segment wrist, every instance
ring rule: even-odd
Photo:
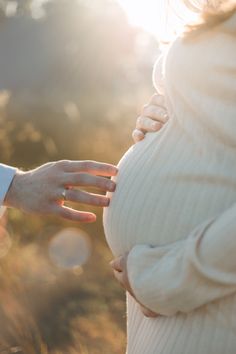
[[[23,192],[25,185],[25,174],[27,173],[22,171],[18,169],[17,170],[10,185],[5,197],[3,204],[4,206],[12,208],[16,208],[21,209],[21,196]]]

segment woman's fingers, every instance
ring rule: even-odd
[[[168,121],[168,117],[166,109],[162,108],[162,107],[151,104],[151,105],[149,104],[144,106],[142,112],[142,116],[150,118],[164,124]]]
[[[115,270],[113,270],[113,273],[116,279],[120,285],[134,297],[134,294],[132,290],[128,279],[127,274],[126,272],[122,272]]]
[[[65,197],[66,201],[91,205],[95,206],[106,207],[109,205],[109,198],[106,197],[106,196],[89,193],[85,191],[78,190],[72,189],[67,189],[66,192]]]
[[[140,130],[139,129],[135,129],[132,133],[132,137],[135,142],[138,142],[144,139],[145,135],[145,133],[144,133]]]
[[[149,102],[149,104],[163,107],[164,109],[166,106],[165,99],[163,95],[158,94],[154,94],[151,98]]]
[[[133,131],[132,136],[134,141],[137,142],[138,142],[144,139],[146,133],[149,132],[156,132],[160,130],[163,126],[163,123],[158,121],[154,121],[154,120],[148,117],[144,116],[139,116],[136,123],[136,129]]]
[[[152,318],[154,318],[158,317],[158,314],[150,310],[144,306],[140,304],[140,308],[145,317]]]
[[[127,261],[128,253],[127,253],[123,256],[118,257],[110,262],[110,266],[112,267],[114,275],[116,279],[122,287],[132,295],[139,304],[141,309],[141,310],[146,317],[152,318],[157,317],[157,314],[147,308],[138,301],[135,296],[132,289],[128,278],[127,267]]]
[[[98,188],[104,191],[108,191],[113,192],[115,191],[116,186],[115,182],[111,181],[111,180],[104,177],[97,176],[91,175],[87,173],[66,173],[63,177],[63,182],[62,180],[63,185],[68,186],[85,186]]]
[[[140,116],[137,120],[136,125],[136,129],[137,129],[142,132],[154,132],[159,130],[162,128],[163,124],[161,121],[155,121],[152,119],[146,116]]]
[[[141,310],[146,317],[153,318],[157,317],[159,315],[154,312],[150,310],[144,306],[139,302],[137,300],[132,290],[128,279],[127,272],[123,271],[124,267],[124,265],[122,264],[124,261],[124,257],[119,257],[111,262],[110,264],[113,270],[114,275],[119,284],[134,297],[137,302],[139,303],[140,307]]]
[[[122,256],[119,257],[115,259],[110,262],[110,267],[111,265],[112,269],[118,272],[122,272],[124,270],[125,266],[125,258]]]
[[[141,114],[138,118],[136,122],[136,129],[132,132],[133,141],[138,142],[144,139],[146,132],[155,132],[159,131],[168,120],[168,116],[167,111],[165,107],[165,99],[162,95],[154,94],[151,98],[148,104],[144,105]]]

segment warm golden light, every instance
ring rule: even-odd
[[[196,15],[186,9],[181,0],[175,2],[167,0],[141,0],[137,1],[133,0],[117,0],[124,9],[126,11],[130,24],[136,26],[141,27],[150,33],[160,38],[164,38],[169,36],[172,30],[178,31],[183,25],[183,23],[189,22],[194,19]]]

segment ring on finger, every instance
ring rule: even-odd
[[[65,201],[67,200],[66,193],[67,191],[68,190],[64,189],[61,194],[62,200]]]

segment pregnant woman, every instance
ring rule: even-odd
[[[191,28],[172,43],[164,60],[155,66],[154,78],[157,91],[164,95],[165,103],[169,119],[160,131],[146,134],[145,139],[130,148],[120,161],[116,193],[112,196],[110,206],[104,211],[104,227],[108,243],[117,259],[113,262],[116,277],[128,291],[128,354],[236,354],[236,348],[236,4],[229,1],[209,1],[202,11],[202,23]],[[196,2],[184,0],[192,8],[196,7]],[[146,317],[144,308],[149,309],[152,317]],[[160,81],[160,71],[164,75]]]

